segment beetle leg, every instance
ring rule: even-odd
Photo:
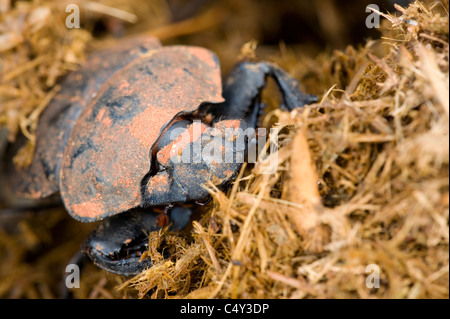
[[[216,121],[223,119],[245,119],[246,123],[248,127],[255,127],[257,122],[258,114],[261,108],[260,95],[266,84],[266,78],[269,76],[274,79],[281,93],[283,101],[282,107],[286,108],[290,111],[294,109],[317,101],[317,96],[305,94],[299,90],[299,83],[284,71],[278,67],[272,64],[263,62],[258,63],[244,62],[239,64],[233,69],[224,82],[223,93],[225,100],[223,103],[213,106],[210,111],[214,116]]]
[[[127,276],[135,275],[152,266],[150,259],[145,259],[140,261],[142,253],[148,249],[148,234],[153,231],[156,231],[167,225],[161,225],[161,221],[160,214],[150,211],[146,211],[142,209],[135,209],[125,213],[113,216],[106,219],[93,231],[83,246],[83,249],[96,265],[101,268],[110,272]],[[181,230],[188,224],[192,212],[189,208],[175,207],[168,214],[171,230]]]

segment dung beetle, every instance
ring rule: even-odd
[[[256,128],[262,108],[261,95],[268,76],[274,79],[281,93],[284,109],[291,110],[316,101],[316,96],[304,94],[298,89],[299,83],[278,67],[269,63],[241,62],[234,67],[222,85],[219,61],[215,54],[204,48],[180,45],[162,46],[157,39],[150,37],[139,37],[124,40],[117,46],[92,54],[80,69],[67,75],[61,82],[61,89],[41,115],[36,133],[36,144],[33,161],[27,169],[20,169],[10,164],[5,173],[8,185],[15,195],[33,199],[40,199],[56,196],[60,197],[68,213],[77,220],[84,222],[103,220],[86,241],[83,249],[96,265],[110,272],[125,275],[133,275],[151,266],[149,258],[139,262],[141,253],[148,249],[148,234],[170,224],[173,230],[181,230],[188,224],[192,211],[184,205],[208,198],[209,192],[202,186],[210,182],[222,190],[235,179],[243,161],[219,161],[225,153],[236,159],[248,146],[248,138],[241,139],[247,128]],[[220,156],[209,156],[206,150],[215,150]],[[230,130],[233,134],[231,140],[225,133]]]

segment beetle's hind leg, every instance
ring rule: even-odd
[[[216,122],[222,119],[244,119],[248,127],[255,127],[257,122],[258,115],[262,105],[260,101],[260,94],[266,84],[267,77],[272,77],[275,81],[281,93],[283,101],[282,108],[290,110],[318,101],[316,96],[302,93],[299,88],[299,83],[283,70],[273,64],[264,62],[256,63],[244,62],[239,64],[235,67],[224,81],[223,94],[225,102],[215,106],[211,110]]]

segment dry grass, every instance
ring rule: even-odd
[[[117,276],[105,277],[104,273],[91,269],[82,282],[83,290],[75,291],[76,297],[127,297],[137,292],[138,297],[165,298],[449,298],[449,292],[449,134],[449,61],[448,4],[426,5],[416,2],[407,8],[398,8],[399,16],[384,16],[381,39],[369,41],[363,46],[322,54],[314,58],[302,56],[283,47],[271,59],[300,80],[305,91],[320,94],[321,102],[290,113],[274,110],[265,117],[264,124],[274,123],[280,129],[278,158],[279,164],[276,174],[261,174],[261,163],[244,168],[227,194],[211,187],[212,208],[192,225],[192,240],[165,232],[152,234],[150,251],[143,257],[153,258],[155,266],[126,281]],[[40,71],[53,74],[39,62],[29,61],[2,74],[19,74],[0,84],[0,119],[7,123],[12,135],[20,128],[28,128],[32,135],[33,121],[20,125],[20,119],[28,118],[45,103],[45,97],[52,92],[53,82],[39,83],[40,92],[29,91],[22,72],[30,72],[27,81],[39,81]],[[13,293],[16,282],[1,279],[0,296],[42,296],[43,292]],[[373,264],[380,268],[380,287],[370,289],[366,287],[367,266]],[[181,27],[157,27],[152,32],[177,35]],[[62,49],[58,47],[60,57],[55,76],[68,68]],[[270,88],[265,95],[266,102],[274,106],[278,98]],[[82,49],[87,38],[81,33],[71,44]],[[163,259],[157,248],[163,246],[173,256],[168,260]],[[73,64],[83,59],[82,50],[73,50]],[[2,248],[18,242],[4,234]],[[210,17],[207,12],[201,21],[208,27]],[[253,55],[250,43],[244,50],[246,56]],[[23,99],[29,101],[30,107],[20,106]],[[7,264],[19,263],[19,257]]]

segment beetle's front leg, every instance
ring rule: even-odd
[[[247,127],[256,127],[257,120],[261,106],[260,99],[260,94],[266,84],[267,77],[272,77],[275,81],[281,93],[283,104],[281,107],[286,108],[290,111],[298,107],[313,103],[317,101],[317,96],[305,94],[299,90],[299,83],[283,70],[272,64],[264,62],[256,63],[244,62],[236,65],[224,82],[223,95],[226,101],[213,107],[210,111],[214,116],[216,122],[224,119],[243,119]]]
[[[150,232],[158,230],[170,223],[171,227],[170,229],[175,231],[183,229],[188,223],[192,213],[191,209],[183,207],[174,207],[170,212],[159,214],[150,209],[146,210],[140,208],[107,218],[92,232],[84,244],[83,250],[98,267],[113,273],[129,276],[138,274],[145,269],[153,266],[150,259],[139,260],[142,253],[148,249],[148,236]]]

